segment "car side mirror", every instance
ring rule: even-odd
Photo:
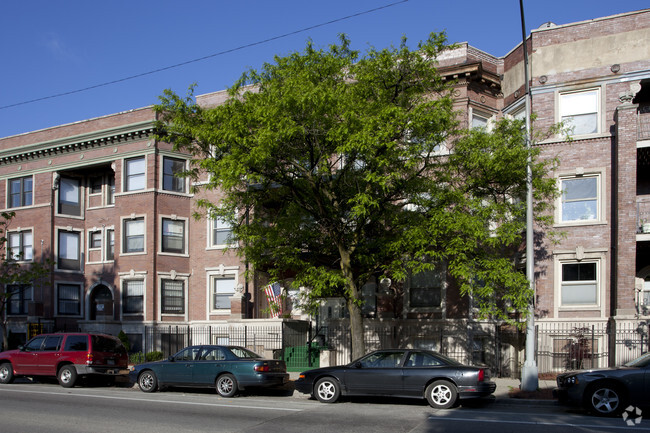
[[[23,345],[19,345],[18,348],[20,351],[25,351],[25,347]]]
[[[363,367],[362,363],[360,361],[356,361],[358,362],[355,362],[354,367],[358,369],[359,369]]]
[[[174,358],[173,356],[169,356],[168,359],[169,362],[174,362]]]

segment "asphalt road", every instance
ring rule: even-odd
[[[650,420],[629,427],[622,418],[607,419],[588,416],[580,412],[557,406],[535,406],[495,404],[489,401],[448,410],[434,410],[422,401],[390,399],[347,399],[335,404],[323,404],[300,395],[291,395],[279,393],[250,394],[230,399],[224,399],[209,391],[169,391],[147,394],[131,388],[95,387],[66,389],[54,384],[23,383],[0,386],[0,431],[10,433],[107,432],[169,433],[188,432],[325,432],[329,433],[360,432],[470,432],[474,433],[507,432],[616,432],[627,431],[650,432]]]

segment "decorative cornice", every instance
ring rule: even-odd
[[[7,164],[46,157],[63,153],[67,153],[126,142],[150,137],[154,132],[154,126],[152,121],[146,121],[104,130],[32,144],[12,148],[0,152],[0,165]]]
[[[438,68],[438,71],[444,80],[451,80],[464,79],[468,81],[474,81],[479,82],[497,90],[501,90],[501,80],[498,75],[484,70],[481,62],[475,62],[443,67]]]

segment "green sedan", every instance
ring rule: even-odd
[[[153,392],[164,387],[215,387],[218,394],[223,397],[231,397],[247,387],[280,387],[286,384],[290,378],[284,361],[265,359],[246,348],[235,346],[205,345],[188,346],[166,360],[137,365],[131,368],[130,377],[133,382],[137,382],[140,389],[145,392]]]

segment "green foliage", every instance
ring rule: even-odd
[[[120,330],[119,334],[118,332],[118,338],[122,343],[126,349],[128,353],[130,350],[130,343],[126,334],[123,330]]]
[[[411,273],[435,268],[437,262],[446,262],[450,273],[460,281],[462,293],[475,295],[487,315],[503,311],[496,300],[506,299],[514,309],[522,307],[531,295],[517,270],[516,247],[521,243],[523,206],[519,200],[525,188],[527,151],[520,122],[501,121],[494,132],[459,130],[449,85],[439,77],[435,60],[446,48],[444,34],[433,34],[412,52],[404,39],[400,46],[378,50],[371,48],[363,55],[350,49],[348,38],[342,36],[339,44],[323,51],[308,43],[303,52],[275,58],[274,63],[246,72],[229,91],[229,99],[219,107],[203,108],[194,103],[192,87],[184,98],[166,90],[154,110],[159,114],[158,137],[193,155],[193,168],[187,175],[211,174],[207,189],[219,189],[224,195],[218,204],[202,199],[198,215],[217,215],[233,224],[239,252],[257,269],[267,271],[271,277],[309,288],[310,300],[334,296],[344,297],[350,310],[354,357],[363,353],[359,288],[372,276],[385,275],[402,282]],[[536,197],[541,210],[554,189],[552,182],[542,179],[550,163],[535,160]],[[452,149],[450,156],[439,155],[442,144]]]
[[[159,351],[153,351],[147,353],[139,352],[133,353],[129,355],[129,364],[136,365],[141,364],[147,362],[152,362],[162,360],[164,357],[163,353]]]

